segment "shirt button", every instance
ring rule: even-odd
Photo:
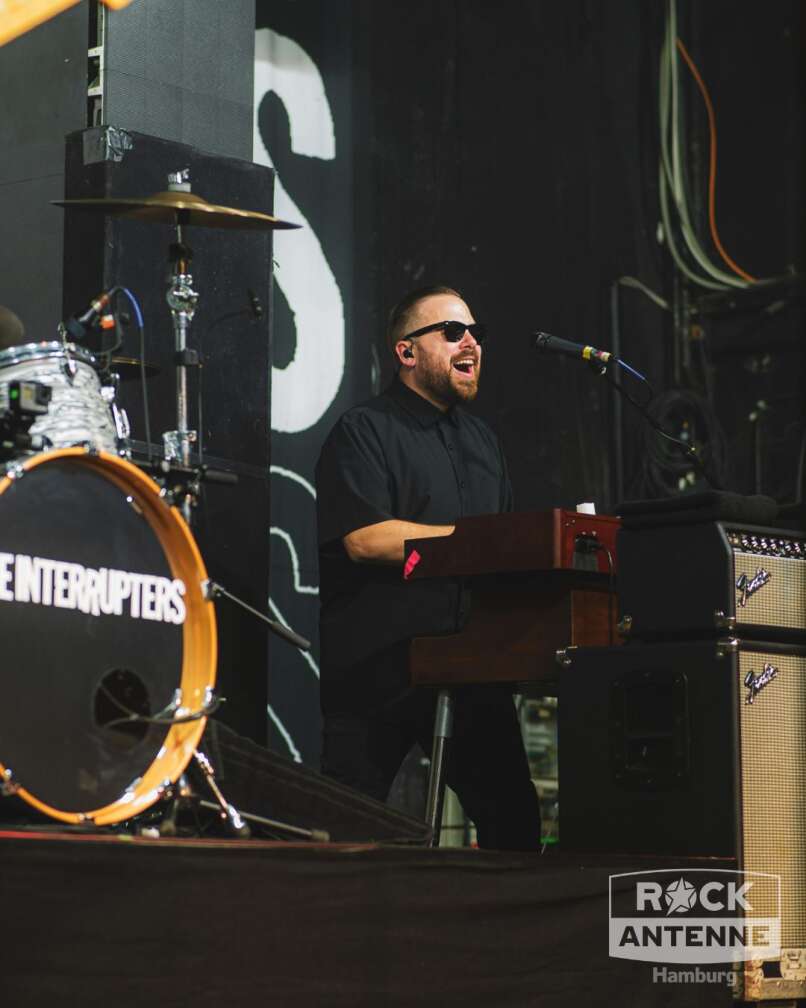
[[[459,484],[460,489],[465,489],[465,488],[466,485],[464,481],[460,481]]]
[[[446,446],[449,451],[453,450],[453,446],[452,443],[447,443],[447,446]]]

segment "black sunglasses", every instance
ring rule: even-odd
[[[466,324],[457,320],[448,320],[431,324],[406,335],[403,339],[410,340],[432,331],[442,330],[447,342],[458,342],[463,338],[465,331],[469,331],[478,345],[482,345],[486,338],[486,325],[479,323]]]

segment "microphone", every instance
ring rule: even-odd
[[[65,328],[73,338],[80,341],[85,338],[90,328],[100,316],[106,306],[110,303],[111,299],[118,288],[114,287],[101,293],[91,301],[89,307],[79,316],[71,316],[65,323]]]
[[[90,305],[82,315],[77,317],[76,320],[81,326],[87,326],[93,324],[100,315],[104,308],[108,305],[115,290],[115,287],[109,290],[101,292],[96,298],[91,301]]]
[[[579,344],[560,338],[544,332],[533,333],[534,348],[540,351],[557,353],[583,360],[597,362],[606,365],[610,360],[612,356],[610,352],[599,350],[591,346]]]

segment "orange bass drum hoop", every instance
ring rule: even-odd
[[[74,491],[90,472],[104,481],[95,485],[107,493],[113,488],[122,495],[129,510],[144,521],[160,547],[172,579],[183,583],[185,615],[176,648],[181,647],[181,671],[177,669],[175,687],[181,690],[181,706],[176,717],[203,709],[216,679],[217,636],[214,606],[205,594],[206,570],[196,542],[179,512],[162,501],[158,485],[129,461],[108,454],[75,447],[53,451],[15,464],[16,476],[0,478],[0,530],[4,525],[4,504],[21,491],[20,506],[25,506],[26,484],[33,484],[39,474],[50,477],[50,484],[74,484]],[[154,758],[138,772],[116,797],[94,808],[64,808],[42,796],[43,788],[26,788],[24,764],[14,752],[5,752],[3,734],[0,726],[0,771],[17,792],[27,803],[49,816],[68,823],[92,822],[98,825],[112,824],[132,818],[152,805],[164,792],[166,784],[175,782],[189,763],[205,729],[207,719],[203,718],[169,726]],[[16,546],[13,528],[7,528],[0,543],[0,556],[11,557]],[[47,611],[42,608],[30,618],[43,617]],[[97,620],[114,620],[116,616],[100,615]],[[15,669],[10,675],[22,677],[22,669]],[[27,618],[34,606],[23,607]],[[46,703],[48,698],[42,695],[36,703]],[[68,673],[70,646],[64,672]],[[12,590],[7,576],[6,595]],[[113,531],[98,529],[98,536]],[[87,616],[87,626],[97,617]],[[151,628],[143,622],[143,632]],[[4,607],[0,600],[0,618]]]

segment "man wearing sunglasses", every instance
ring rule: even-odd
[[[512,493],[500,442],[486,424],[463,408],[477,396],[485,332],[457,291],[443,286],[413,290],[391,311],[386,338],[398,373],[386,392],[344,413],[323,445],[316,471],[320,568],[321,701],[323,717],[323,773],[384,801],[400,765],[415,741],[430,753],[436,696],[429,691],[411,689],[408,679],[408,648],[411,637],[458,632],[466,621],[471,599],[466,585],[459,580],[427,579],[405,582],[402,572],[406,539],[451,535],[458,517],[512,510]],[[454,732],[448,757],[448,781],[477,829],[480,847],[535,850],[540,838],[539,810],[511,697],[507,692],[475,687],[456,691]]]

